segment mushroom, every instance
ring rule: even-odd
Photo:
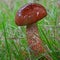
[[[25,5],[17,11],[15,18],[15,23],[19,26],[26,26],[27,37],[28,45],[31,51],[34,55],[39,55],[40,53],[44,53],[45,51],[45,50],[42,44],[42,41],[39,36],[38,29],[36,23],[38,21],[45,17],[47,14],[46,10],[42,5],[35,3],[28,3],[30,4]]]

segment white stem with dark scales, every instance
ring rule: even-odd
[[[27,26],[27,31],[26,29],[27,34],[27,38],[29,47],[32,53],[34,53],[35,57],[36,56],[40,54],[47,52],[46,51],[42,44],[42,41],[39,36],[38,29],[36,24],[32,24],[32,25]],[[48,58],[46,59],[48,60],[52,60],[48,55],[44,57]]]

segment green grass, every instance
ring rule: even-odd
[[[24,60],[28,59],[32,60],[38,60],[38,58],[40,58],[44,56],[44,54],[49,54],[53,60],[60,60],[60,37],[59,39],[60,35],[59,32],[60,34],[60,27],[59,29],[60,25],[59,26],[60,21],[59,23],[58,20],[59,22],[58,17],[59,14],[58,13],[59,9],[57,8],[55,3],[56,3],[57,0],[55,0],[51,2],[52,1],[47,1],[47,2],[43,0],[40,2],[38,2],[45,6],[46,9],[48,14],[47,17],[46,17],[40,21],[38,22],[37,23],[38,28],[40,37],[42,39],[44,46],[47,50],[47,52],[43,54],[38,57],[36,57],[32,55],[30,53],[29,48],[27,43],[26,32],[26,27],[22,26],[24,27],[20,27],[16,26],[15,21],[14,23],[15,17],[15,15],[18,9],[29,1],[25,0],[23,2],[23,5],[22,3],[17,1],[13,3],[15,3],[15,4],[13,9],[11,10],[8,6],[8,5],[2,2],[0,2],[0,60]],[[32,58],[34,57],[34,59]]]

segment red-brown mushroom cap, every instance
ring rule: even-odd
[[[40,20],[46,16],[47,14],[46,10],[42,5],[35,3],[31,3],[26,5],[25,5],[21,8],[20,8],[16,14],[15,21],[18,26],[29,25],[34,23],[38,21],[39,20]]]

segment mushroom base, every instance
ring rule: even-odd
[[[36,25],[37,24],[33,24],[28,26],[27,27],[27,38],[29,47],[32,52],[36,55],[38,55],[40,53],[44,53],[44,49],[42,45],[42,42],[40,38],[38,33],[38,29]]]
[[[27,31],[26,29],[27,35],[28,45],[30,49],[31,53],[32,53],[36,56],[38,56],[38,55],[46,52],[46,51],[42,44],[42,41],[39,36],[38,29],[36,24],[32,24],[32,25],[27,26]],[[51,60],[48,55],[47,57],[46,55],[47,60]]]

